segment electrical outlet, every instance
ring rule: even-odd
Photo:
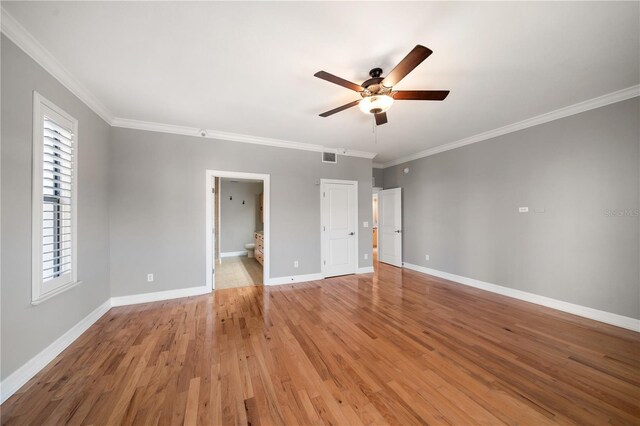
[[[147,282],[153,282],[154,280],[154,274],[150,273],[152,274],[147,274]]]
[[[364,259],[367,260],[368,258],[368,253],[365,253],[364,255]]]
[[[427,253],[425,256],[425,260],[428,261],[430,260],[430,257]]]
[[[299,267],[299,263],[296,259],[296,261],[294,261],[294,268],[298,268]]]
[[[519,207],[518,211],[520,212],[518,213],[526,213],[530,210],[529,209],[528,207]]]

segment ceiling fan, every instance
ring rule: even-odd
[[[415,100],[442,101],[449,95],[449,90],[394,91],[393,87],[428,57],[433,51],[421,45],[417,45],[386,77],[381,77],[383,70],[379,68],[374,68],[369,72],[370,78],[359,85],[331,74],[324,71],[317,72],[314,76],[339,85],[359,93],[362,98],[323,113],[318,115],[324,118],[357,105],[365,113],[374,114],[376,125],[381,125],[387,123],[386,111],[390,108],[395,100]]]

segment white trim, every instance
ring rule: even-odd
[[[325,278],[322,273],[313,273],[315,274],[310,274],[290,276],[271,278],[268,283],[268,285],[280,285],[302,283],[306,282],[324,280]],[[373,265],[368,267],[363,267],[357,268],[356,274],[360,274],[373,273],[374,271]]]
[[[147,293],[114,297],[111,298],[111,306],[115,307],[122,306],[145,303],[160,301],[179,298],[196,296],[206,294],[210,292],[210,289],[206,286],[201,286],[197,287],[194,287]]]
[[[358,207],[359,201],[358,180],[352,180],[326,179],[320,179],[320,192],[321,218],[319,230],[320,230],[321,242],[321,257],[320,262],[321,274],[323,278],[327,277],[323,260],[322,260],[325,254],[324,240],[323,235],[323,223],[325,222],[323,205],[325,197],[322,195],[325,191],[325,184],[341,184],[354,186],[355,194],[355,219],[354,228],[355,236],[354,234],[355,242],[354,246],[355,254],[355,262],[353,274],[357,273],[359,261],[359,214]]]
[[[215,255],[213,242],[214,238],[213,233],[213,194],[211,190],[213,185],[213,181],[214,177],[227,178],[261,180],[263,184],[263,231],[264,243],[263,282],[268,284],[270,275],[270,175],[266,174],[213,170],[206,170],[205,175],[206,208],[205,211],[206,235],[205,266],[206,286],[212,291],[215,287],[215,279],[212,273],[214,267],[213,260]]]
[[[3,8],[1,8],[0,30],[22,50],[92,110],[106,122],[110,125],[113,119],[113,114],[77,79],[48,51],[10,14]]]
[[[59,355],[112,307],[122,306],[195,296],[209,293],[210,289],[205,286],[196,287],[116,297],[112,297],[106,301],[39,353],[20,367],[0,383],[0,404],[3,403]]]
[[[531,293],[498,285],[421,266],[404,262],[404,267],[419,272],[442,278],[462,284],[532,303],[540,305],[586,318],[609,324],[638,332],[640,332],[640,320],[604,311],[538,295]]]
[[[386,168],[385,167],[384,163],[373,162],[372,165],[373,168],[382,169]]]
[[[118,127],[192,136],[204,137],[214,139],[248,143],[301,150],[323,152],[333,152],[342,155],[371,159],[375,157],[376,153],[338,148],[330,148],[320,145],[227,132],[176,125],[143,121],[117,117],[92,93],[74,76],[11,15],[6,9],[1,7],[0,31],[4,34],[22,50],[106,122],[114,127]]]
[[[632,98],[640,96],[640,85],[636,85],[630,87],[582,102],[527,119],[485,132],[453,142],[441,145],[387,162],[382,164],[378,163],[374,163],[373,167],[378,168],[386,168],[429,156],[496,137],[577,114],[587,111]]]
[[[331,148],[320,145],[250,135],[206,129],[184,126],[120,118],[114,118],[110,125],[117,127],[157,132],[184,135],[219,140],[255,144],[283,148],[319,152],[330,152],[341,155],[371,159],[377,155],[376,153],[338,148]]]
[[[222,227],[222,210],[221,206],[222,202],[222,180],[223,179],[219,178],[217,188],[215,181],[216,181],[215,177],[211,179],[211,184],[213,188],[213,193],[211,201],[217,212],[210,212],[213,216],[213,220],[215,220],[215,214],[217,213],[218,221],[216,225],[212,220],[212,245],[215,249],[216,245],[221,251],[222,245],[221,233]],[[221,253],[218,257],[218,262],[220,265],[222,257]],[[214,249],[213,256],[213,260],[217,257]],[[217,199],[217,202],[214,201]]]
[[[60,286],[51,291],[48,292],[44,295],[36,299],[32,298],[31,305],[35,306],[39,305],[45,301],[74,287],[82,283],[82,281],[72,281]]]
[[[289,276],[272,278],[268,281],[268,285],[278,285],[291,284],[312,281],[316,281],[324,279],[323,273],[316,273],[312,274]]]
[[[246,256],[248,255],[248,251],[246,250],[242,250],[244,251],[225,252],[221,252],[220,254],[220,258],[237,257],[242,256]]]
[[[111,308],[111,301],[109,299],[79,322],[61,336],[39,353],[15,371],[0,384],[0,403],[3,403],[48,364],[53,360]]]
[[[37,305],[81,283],[78,279],[77,244],[77,225],[78,219],[77,210],[79,155],[78,121],[56,105],[41,95],[37,91],[33,91],[32,156],[32,232],[31,252],[32,272],[31,278],[32,284],[32,304]],[[43,265],[42,261],[43,237],[43,156],[44,146],[43,122],[46,115],[58,125],[71,128],[73,156],[71,160],[71,213],[71,224],[70,228],[71,238],[71,265],[70,272],[43,283]]]

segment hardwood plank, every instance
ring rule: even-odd
[[[373,275],[344,276],[301,284],[266,287],[257,286],[222,290],[207,295],[112,309],[1,407],[1,425],[86,424],[246,425],[317,424],[363,425],[368,424],[640,424],[640,334],[421,274],[380,264]]]

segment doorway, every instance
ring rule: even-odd
[[[357,181],[333,180],[321,179],[321,245],[322,259],[321,270],[324,277],[329,277],[356,273],[358,257],[358,230]]]
[[[270,176],[266,174],[206,170],[206,274],[207,286],[211,289],[218,289],[269,284],[270,234],[269,230],[270,204]]]
[[[378,187],[373,187],[372,194],[372,240],[373,246],[372,250],[373,262],[374,268],[377,268],[378,256],[378,243],[379,239],[378,228],[379,202],[378,192],[383,189]]]
[[[216,242],[217,264],[214,268],[216,285],[217,289],[233,288],[263,285],[263,213],[263,181],[254,179],[218,178],[218,183],[216,201],[218,202],[216,210],[219,214],[213,216],[218,219],[214,224],[214,238]]]

